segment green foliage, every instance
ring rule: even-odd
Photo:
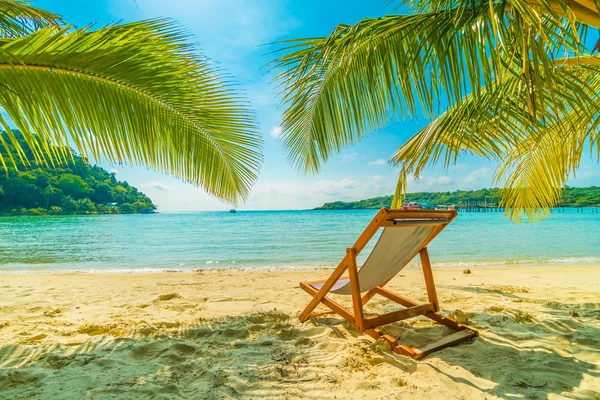
[[[407,194],[406,201],[417,201],[426,206],[431,208],[437,205],[452,205],[463,206],[480,204],[494,207],[501,205],[502,197],[502,193],[501,189],[495,188],[490,189],[485,189],[465,191],[460,190],[452,192],[416,192]],[[558,207],[577,207],[600,206],[600,187],[593,186],[588,188],[568,187],[563,190],[560,202]],[[335,202],[327,203],[316,209],[323,210],[373,209],[386,208],[392,208],[394,196],[390,195],[352,202],[343,202],[339,201]]]
[[[86,182],[80,177],[76,175],[72,174],[63,174],[58,180],[57,184],[58,188],[62,190],[65,195],[70,196],[76,199],[81,199],[86,197],[90,194],[90,190]]]
[[[230,79],[208,59],[197,52],[184,31],[171,21],[164,19],[109,25],[95,30],[90,26],[77,28],[62,22],[54,15],[35,8],[20,0],[0,0],[0,107],[21,132],[32,158],[25,157],[25,150],[11,134],[7,120],[0,115],[0,125],[7,133],[0,145],[5,150],[0,159],[0,168],[7,169],[34,160],[37,166],[57,166],[73,159],[69,143],[85,158],[98,161],[101,155],[113,163],[135,163],[168,173],[203,188],[220,199],[235,203],[246,199],[257,176],[262,157],[260,149],[262,142],[254,116],[243,93],[234,87]]]
[[[9,38],[22,37],[31,33],[40,27],[55,26],[62,22],[59,16],[52,13],[30,6],[28,0],[0,0],[0,38]]]
[[[9,167],[6,174],[0,174],[0,215],[45,215],[106,213],[150,213],[157,208],[148,197],[126,182],[117,181],[115,175],[97,166],[93,166],[75,154],[68,164],[62,164],[52,168],[38,165],[19,131],[10,133],[19,141],[27,156],[26,164],[18,162],[17,168]],[[52,146],[51,151],[66,151]],[[5,140],[8,136],[4,131],[0,136]],[[0,156],[7,154],[0,147]],[[117,202],[116,206],[106,205]]]
[[[600,28],[599,1],[537,0],[398,0],[398,7],[407,15],[388,15],[375,19],[365,19],[354,25],[339,25],[329,36],[288,41],[282,55],[273,64],[280,71],[277,78],[282,88],[281,96],[284,107],[281,137],[290,162],[304,172],[316,174],[330,157],[398,118],[415,118],[423,115],[433,121],[394,153],[391,162],[400,169],[395,205],[402,201],[408,175],[418,177],[425,166],[440,164],[450,167],[465,153],[475,154],[499,162],[493,185],[503,186],[502,203],[513,220],[520,221],[524,210],[529,220],[535,221],[548,215],[549,209],[559,204],[565,183],[574,175],[588,147],[591,157],[600,157],[600,119],[597,111],[600,105],[600,56],[590,56],[585,44],[589,28]],[[440,115],[446,103],[450,109]]]

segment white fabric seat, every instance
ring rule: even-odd
[[[385,227],[378,241],[365,262],[358,272],[358,279],[360,286],[360,292],[366,292],[386,282],[398,273],[416,256],[436,226],[449,223],[448,219],[442,218],[414,218],[412,219],[402,219],[394,220],[394,226]],[[337,281],[329,292],[337,294],[351,295],[350,279],[346,278]],[[310,284],[312,287],[318,290],[323,286],[324,282]]]

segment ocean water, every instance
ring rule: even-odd
[[[376,210],[351,210],[345,211],[257,211],[182,213],[163,213],[151,215],[116,215],[21,217],[0,217],[0,272],[58,271],[154,271],[178,269],[273,267],[296,268],[336,265],[375,214]],[[461,266],[511,264],[600,264],[600,214],[586,210],[583,214],[568,209],[565,213],[554,213],[541,223],[517,225],[511,222],[501,213],[460,213],[456,220],[429,246],[432,262],[438,266]],[[367,251],[363,251],[359,261],[366,259]]]

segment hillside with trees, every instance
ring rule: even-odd
[[[419,192],[407,194],[406,201],[417,201],[426,206],[433,207],[437,205],[456,205],[462,207],[468,205],[484,205],[495,207],[500,204],[501,194],[501,190],[497,188],[485,189],[466,191],[459,190],[452,192]],[[600,187],[593,186],[588,188],[569,187],[563,190],[560,207],[587,207],[600,205]],[[378,209],[383,207],[390,208],[394,197],[390,195],[352,202],[336,202],[326,203],[322,206],[315,209],[328,210],[361,209]]]
[[[0,148],[0,155],[6,164],[7,169],[6,173],[0,173],[0,215],[43,215],[88,214],[152,213],[156,208],[151,199],[126,182],[117,180],[114,173],[110,173],[102,168],[88,163],[81,157],[74,155],[70,163],[54,167],[38,165],[29,148],[18,131],[13,131],[25,152],[24,157],[29,161],[29,165],[14,157],[15,168],[2,145]],[[2,138],[8,146],[14,148],[7,140],[6,132],[2,132]],[[55,147],[58,152],[62,149]]]

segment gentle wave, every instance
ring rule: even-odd
[[[328,269],[333,269],[338,265],[328,264],[318,265],[295,265],[273,266],[238,267],[181,268],[156,268],[148,267],[126,268],[45,268],[41,267],[31,268],[16,267],[10,268],[0,267],[0,275],[27,274],[147,274],[174,273],[206,273],[222,271],[238,272],[265,271],[304,271]],[[571,257],[562,259],[540,260],[483,261],[464,261],[431,263],[434,268],[450,269],[506,267],[511,266],[515,267],[524,266],[553,266],[562,265],[575,267],[579,266],[600,265],[600,257]],[[419,262],[413,261],[405,267],[411,269],[420,267]]]
[[[217,212],[175,214],[0,218],[0,273],[29,272],[91,272],[95,273],[183,271],[231,268],[251,268],[305,269],[330,268],[338,264],[347,249],[362,232],[375,213],[372,209],[346,211],[309,211]],[[600,264],[600,213],[567,213],[553,213],[548,219],[536,224],[515,225],[499,213],[463,213],[429,245],[432,262],[437,267],[471,268],[479,266],[579,264]],[[364,262],[374,241],[359,255],[358,264]]]

